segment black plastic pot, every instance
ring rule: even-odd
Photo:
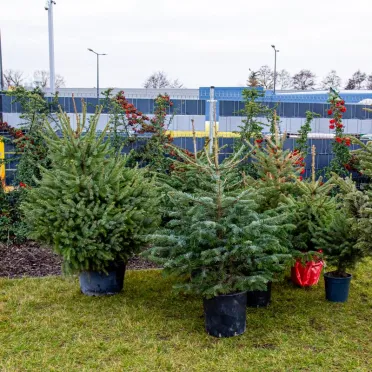
[[[324,274],[326,300],[333,302],[346,302],[348,298],[349,293],[349,289],[352,276],[351,274],[347,274],[347,277],[340,277],[334,276],[334,273],[330,272]]]
[[[107,269],[107,274],[102,272],[91,271],[87,271],[81,272],[79,277],[80,283],[81,292],[86,295],[92,296],[96,296],[111,295],[119,293],[123,289],[123,285],[125,272],[126,267],[124,263],[118,263],[110,265]]]
[[[253,291],[248,291],[247,294],[247,306],[250,307],[255,307],[257,308],[262,307],[266,307],[270,304],[271,300],[271,294],[272,282],[268,282],[267,285],[267,290],[265,291],[261,291],[257,290]]]
[[[245,291],[240,293],[226,295],[222,295],[208,299],[203,299],[206,332],[210,335],[216,337],[233,337],[244,333],[246,328],[246,311],[247,295]]]

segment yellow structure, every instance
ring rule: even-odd
[[[2,137],[0,137],[0,181],[3,183],[5,183],[5,162],[4,164],[5,156],[5,145]]]
[[[180,130],[174,131],[170,130],[166,132],[171,135],[174,138],[185,137],[183,138],[189,137],[193,138],[193,132],[191,131],[178,131]],[[205,125],[205,130],[203,131],[195,131],[195,137],[199,138],[203,138],[204,137],[209,138],[209,121],[207,121]],[[229,132],[218,132],[218,137],[223,138],[231,138],[240,137],[239,133]],[[217,124],[217,131],[218,129],[218,122]]]

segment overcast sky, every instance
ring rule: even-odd
[[[336,69],[344,82],[357,68],[372,74],[372,0],[262,0],[258,1],[248,0],[76,0],[58,0],[54,10],[56,72],[64,76],[68,87],[94,87],[96,83],[96,57],[86,49],[89,47],[108,56],[101,57],[101,87],[141,87],[146,77],[156,70],[163,70],[172,78],[178,78],[189,88],[212,85],[219,86],[236,86],[245,84],[250,69],[256,69],[265,64],[273,66],[274,52],[270,45],[275,44],[280,51],[278,55],[278,69],[285,68],[292,74],[303,68],[312,69],[320,80],[330,69]],[[34,70],[48,68],[48,18],[44,0],[0,0],[0,26],[2,35],[4,68],[21,70],[31,77]]]

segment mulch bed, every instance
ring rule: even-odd
[[[48,248],[42,247],[38,244],[34,242],[30,242],[20,245],[11,245],[7,246],[0,244],[0,277],[18,278],[23,276],[34,277],[40,277],[52,275],[61,275],[61,258]],[[142,269],[156,268],[159,267],[150,262],[138,257],[132,258],[127,265],[127,269],[137,270]]]

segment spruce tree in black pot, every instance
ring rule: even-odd
[[[364,258],[371,255],[372,251],[371,237],[372,223],[370,216],[371,206],[368,195],[356,189],[355,185],[351,178],[342,179],[333,174],[333,180],[338,187],[340,192],[337,197],[338,203],[338,208],[334,213],[330,222],[324,221],[316,227],[313,241],[316,246],[322,248],[326,262],[337,269],[333,271],[324,274],[325,282],[326,299],[333,302],[344,302],[348,299],[350,283],[352,275],[346,271],[352,269]]]
[[[159,219],[157,215],[157,199],[155,184],[148,178],[144,177],[144,170],[126,167],[126,157],[115,151],[105,139],[108,127],[100,134],[96,133],[100,112],[92,116],[86,126],[86,107],[83,103],[83,119],[77,115],[77,129],[72,129],[68,115],[61,112],[59,119],[61,135],[57,135],[52,127],[47,123],[44,136],[48,146],[48,155],[51,165],[49,169],[41,168],[42,177],[35,188],[29,190],[27,198],[22,207],[34,238],[53,246],[55,251],[63,257],[63,266],[66,272],[76,272],[80,274],[80,285],[83,293],[89,295],[101,295],[117,293],[122,290],[126,261],[144,245],[143,235],[157,225]]]
[[[290,203],[284,203],[287,197],[294,195],[298,195],[300,181],[295,181],[302,178],[301,173],[303,168],[299,164],[302,162],[300,153],[291,151],[284,146],[286,138],[285,135],[280,136],[274,120],[273,127],[274,133],[269,137],[264,140],[257,140],[254,145],[248,144],[252,151],[252,157],[256,172],[256,177],[249,176],[245,178],[245,183],[257,190],[258,195],[257,202],[259,205],[258,210],[261,212],[270,212],[270,210],[275,209],[282,205],[283,211],[286,204],[288,208]],[[266,307],[271,301],[271,283],[268,283],[267,288],[257,291],[248,291],[248,306],[253,307]],[[291,248],[293,231],[290,236],[282,236],[281,245]],[[289,215],[287,221],[291,221],[293,215]]]
[[[242,152],[237,151],[233,156],[220,164],[217,140],[214,141],[214,154],[210,155],[206,152],[202,155],[191,157],[174,148],[188,177],[192,177],[197,181],[191,191],[186,192],[168,188],[169,203],[167,212],[170,218],[164,229],[149,237],[155,244],[144,254],[148,258],[164,265],[164,272],[177,277],[179,281],[177,288],[185,292],[198,294],[203,297],[206,332],[216,337],[229,337],[242,334],[246,327],[246,314],[247,290],[264,290],[277,271],[282,273],[290,257],[287,248],[281,244],[281,238],[291,226],[286,225],[287,215],[273,210],[266,213],[258,213],[256,200],[257,194],[252,188],[245,188],[236,181],[237,166],[241,160]]]

